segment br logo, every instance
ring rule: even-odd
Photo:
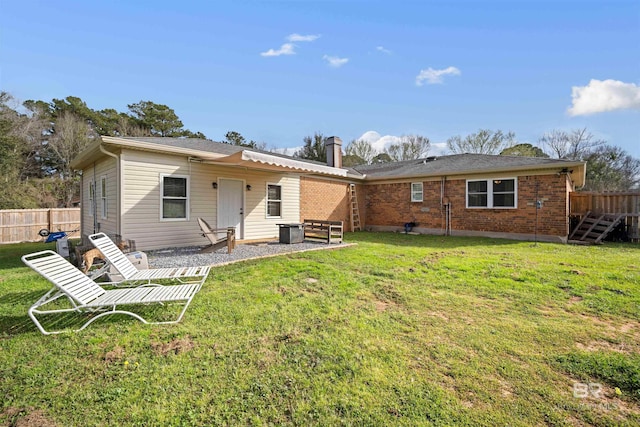
[[[573,396],[576,398],[583,398],[592,397],[596,399],[600,399],[602,392],[602,385],[599,383],[585,383],[575,382],[573,385]]]

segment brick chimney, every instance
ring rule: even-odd
[[[331,167],[342,168],[342,142],[340,138],[335,136],[331,136],[333,137],[328,137],[325,141],[326,150],[327,158],[327,165]]]

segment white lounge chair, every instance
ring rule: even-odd
[[[88,313],[101,313],[92,317],[75,331],[80,331],[96,320],[104,316],[117,313],[129,315],[147,324],[161,324],[176,323],[180,321],[194,296],[200,288],[198,283],[166,286],[156,285],[145,285],[133,288],[124,288],[109,290],[104,289],[58,254],[52,251],[48,250],[22,256],[22,261],[52,283],[54,287],[29,308],[28,314],[42,333],[46,335],[58,333],[65,331],[46,331],[35,315],[70,312]],[[117,308],[121,306],[132,306],[144,304],[183,302],[184,306],[176,320],[171,321],[149,322],[138,314]],[[53,302],[65,296],[71,304],[72,308],[56,308],[57,304],[50,309],[41,311],[40,307]]]
[[[124,279],[117,283],[138,282],[142,282],[151,283],[152,280],[161,280],[166,279],[175,280],[181,283],[197,283],[201,285],[207,279],[211,266],[186,267],[164,268],[138,270],[118,247],[113,242],[106,234],[100,233],[89,235],[89,241],[102,252],[107,262],[114,267]]]

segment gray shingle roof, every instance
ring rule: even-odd
[[[529,167],[533,169],[557,166],[563,168],[563,164],[577,164],[573,161],[544,158],[474,154],[458,154],[414,160],[370,165],[362,165],[353,167],[354,170],[371,178],[391,178],[416,176],[449,175],[460,173],[515,169],[520,169]]]
[[[230,155],[245,150],[249,150],[255,152],[259,152],[278,157],[298,160],[313,164],[326,166],[326,163],[310,160],[297,158],[276,152],[272,152],[246,147],[217,142],[211,140],[195,138],[152,137],[121,137],[120,139],[130,140],[156,144],[160,146],[176,147],[193,150],[197,150],[225,155]]]
[[[169,146],[214,153],[218,154],[229,155],[233,154],[248,148],[224,143],[215,142],[207,139],[191,138],[154,137],[121,137],[121,139],[144,142],[149,143],[156,144],[160,146]]]

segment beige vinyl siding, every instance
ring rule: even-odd
[[[297,222],[299,218],[299,201],[300,181],[297,175],[255,171],[245,168],[214,165],[188,161],[188,157],[180,157],[155,153],[127,150],[121,154],[124,180],[123,189],[122,234],[125,238],[135,240],[137,249],[146,250],[170,247],[204,245],[208,241],[202,237],[196,218],[202,217],[213,227],[217,227],[217,191],[211,185],[220,178],[241,180],[245,189],[246,184],[251,185],[251,191],[244,191],[244,236],[239,236],[246,240],[270,238],[277,236],[278,231],[277,224],[283,222]],[[189,206],[188,221],[160,221],[160,178],[161,174],[169,174],[189,176]],[[267,182],[283,185],[283,218],[266,218],[266,207],[265,203]]]
[[[106,157],[95,163],[95,171],[93,166],[87,168],[83,170],[81,201],[82,223],[82,228],[81,233],[87,235],[96,232],[103,232],[114,235],[117,231],[117,170],[116,159]],[[101,202],[100,181],[103,176],[106,177],[107,195],[107,218],[101,218]],[[96,217],[97,227],[94,231],[94,218],[90,214],[89,185],[95,178],[96,190],[94,196],[96,200]]]

